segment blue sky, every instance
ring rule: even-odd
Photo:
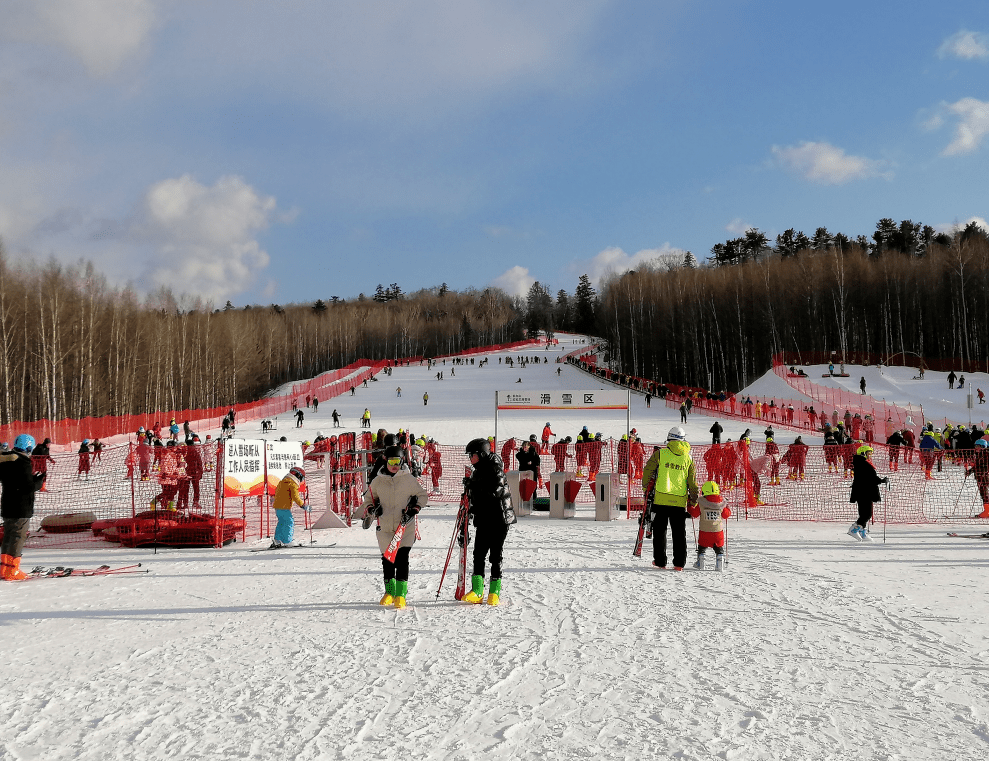
[[[534,280],[571,293],[584,272],[596,282],[673,250],[689,250],[703,260],[713,245],[756,226],[771,237],[788,228],[869,235],[883,216],[946,228],[989,217],[989,13],[984,2],[882,3],[705,2],[370,0],[355,3],[303,0],[1,0],[0,42],[0,235],[11,257],[93,259],[112,281],[241,305],[351,298],[395,282],[408,292],[445,283],[456,289],[494,285],[523,294]]]

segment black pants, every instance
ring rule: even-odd
[[[473,575],[484,576],[485,572],[485,559],[489,556],[491,568],[490,579],[500,579],[502,575],[501,565],[503,558],[503,548],[508,532],[509,526],[503,525],[489,525],[478,527],[474,538],[473,567]]]
[[[667,525],[671,528],[673,547],[673,566],[683,568],[686,564],[687,552],[686,533],[685,526],[688,515],[683,507],[653,505],[653,553],[655,563],[659,566],[666,566],[668,561],[667,552]]]
[[[4,519],[3,524],[4,532],[0,554],[9,555],[15,558],[21,557],[24,544],[25,544],[29,527],[30,518],[23,518],[19,519]]]
[[[400,581],[408,581],[409,575],[409,558],[411,547],[402,547],[398,549],[394,563],[390,562],[382,556],[383,575],[386,582],[391,579],[396,579]]]
[[[859,518],[858,516],[857,524],[864,528],[865,528],[873,516],[873,503],[870,501],[859,501],[858,506]]]

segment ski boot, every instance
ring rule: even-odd
[[[983,511],[975,517],[980,518],[989,518],[989,503],[985,503],[983,506]]]
[[[490,606],[497,606],[500,601],[500,596],[502,585],[502,581],[499,577],[498,579],[491,579],[488,597],[487,598],[487,604]]]
[[[11,581],[20,581],[26,579],[27,575],[19,569],[21,559],[8,555],[3,555],[0,558],[0,579]]]
[[[484,591],[484,577],[480,575],[472,575],[471,582],[472,589],[463,596],[462,601],[472,604],[479,604],[483,601]]]
[[[406,609],[406,598],[408,582],[404,580],[396,580],[396,591],[394,599],[394,607],[397,609]]]
[[[715,571],[720,572],[724,570],[724,554],[717,554],[715,559],[716,561],[715,567]]]
[[[696,562],[693,567],[699,570],[704,570],[705,564],[705,553],[698,553]]]
[[[393,577],[392,579],[387,579],[385,583],[385,593],[378,604],[384,606],[388,606],[392,605],[395,599],[395,595],[397,590],[397,585],[396,581]]]
[[[868,533],[866,528],[862,527],[858,528],[857,536],[858,540],[864,542],[871,542],[872,540]]]
[[[857,523],[853,523],[848,530],[848,534],[854,538],[859,539],[858,529],[860,528]]]

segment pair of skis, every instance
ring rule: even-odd
[[[633,550],[633,557],[641,557],[642,548],[644,540],[647,536],[651,536],[652,530],[651,510],[654,497],[654,493],[656,480],[656,474],[651,479],[644,492],[643,513],[640,519],[638,532]]]
[[[455,543],[459,542],[458,576],[455,592],[455,600],[461,600],[466,593],[467,567],[468,548],[470,539],[469,530],[469,516],[470,504],[469,481],[471,472],[470,468],[465,468],[464,487],[447,556],[436,597],[438,600],[452,556]]]
[[[300,542],[293,542],[295,543],[277,545],[273,544],[266,546],[256,547],[249,550],[253,552],[270,551],[284,549],[313,548],[313,549],[330,548],[336,546],[336,542],[328,544],[320,544]]]
[[[149,569],[142,569],[140,563],[132,565],[114,568],[104,565],[91,569],[82,569],[60,566],[47,568],[43,566],[38,566],[32,569],[27,575],[27,580],[49,578],[106,576],[129,573],[148,573]]]

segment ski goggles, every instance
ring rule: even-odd
[[[402,458],[400,457],[387,458],[387,464],[390,466],[400,466],[402,463]]]

